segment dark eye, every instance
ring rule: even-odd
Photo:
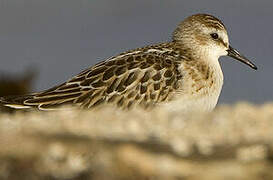
[[[219,37],[217,33],[214,33],[210,34],[213,39],[218,39]]]

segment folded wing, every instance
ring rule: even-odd
[[[50,110],[55,109],[62,105],[70,104],[86,108],[91,108],[100,106],[104,104],[109,104],[126,109],[138,105],[147,108],[169,100],[173,97],[173,92],[181,86],[182,77],[180,67],[181,59],[172,50],[155,47],[151,47],[149,48],[139,49],[125,53],[102,62],[86,70],[64,83],[45,91],[24,96],[5,97],[0,99],[0,102],[6,106],[17,108],[37,108],[41,110]]]

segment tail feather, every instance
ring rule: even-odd
[[[31,109],[48,110],[54,110],[58,108],[61,106],[70,104],[71,105],[75,104],[74,101],[82,95],[81,89],[78,84],[70,84],[64,83],[60,85],[44,91],[27,95],[13,96],[0,97],[0,105],[6,106],[11,108],[20,109],[28,109],[33,108]]]
[[[49,110],[54,110],[64,105],[69,105],[73,104],[73,102],[80,94],[81,93],[77,93],[75,94],[59,96],[39,97],[35,94],[26,95],[22,96],[14,96],[0,97],[0,105],[16,109],[30,109]]]
[[[1,105],[17,109],[28,109],[33,107],[34,106],[28,105],[27,106],[24,102],[27,100],[31,100],[36,95],[34,94],[30,94],[30,95],[14,96],[12,96],[0,97],[0,103]]]
[[[62,106],[66,105],[81,106],[81,104],[78,100],[82,100],[83,95],[88,101],[91,96],[93,92],[91,88],[86,87],[82,87],[80,82],[74,80],[79,78],[77,77],[67,82],[49,89],[45,91],[29,94],[30,95],[14,96],[0,97],[0,105],[1,105],[17,109],[28,109],[30,108],[42,110],[54,110],[58,109]],[[91,95],[89,96],[85,96],[85,94]],[[81,77],[82,80],[85,77]],[[91,94],[86,92],[92,92]]]

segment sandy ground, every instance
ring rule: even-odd
[[[257,106],[245,103],[241,103],[231,106],[219,106],[213,113],[182,114],[178,112],[168,112],[161,108],[148,112],[138,109],[126,112],[108,107],[94,111],[87,111],[74,109],[48,112],[18,112],[14,114],[0,113],[0,179],[24,179],[28,180],[37,179],[65,179],[126,180],[157,179],[161,180],[202,179],[206,180],[223,179],[251,179],[273,179],[273,104],[266,104]]]

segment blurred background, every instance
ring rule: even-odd
[[[79,0],[0,0],[0,84],[8,79],[13,83],[25,82],[23,77],[29,77],[33,84],[32,88],[27,80],[29,91],[40,91],[63,82],[90,66],[100,61],[130,49],[170,40],[172,32],[178,23],[188,16],[197,13],[206,13],[214,15],[223,21],[227,28],[229,33],[231,45],[255,63],[258,67],[258,71],[254,71],[247,66],[225,56],[220,59],[225,77],[225,82],[219,103],[233,103],[240,100],[256,103],[263,103],[273,100],[273,60],[272,56],[273,28],[272,18],[273,14],[273,0],[267,0],[231,0],[227,1],[209,0],[193,0],[189,1],[175,0]],[[24,73],[34,72],[35,78]]]

